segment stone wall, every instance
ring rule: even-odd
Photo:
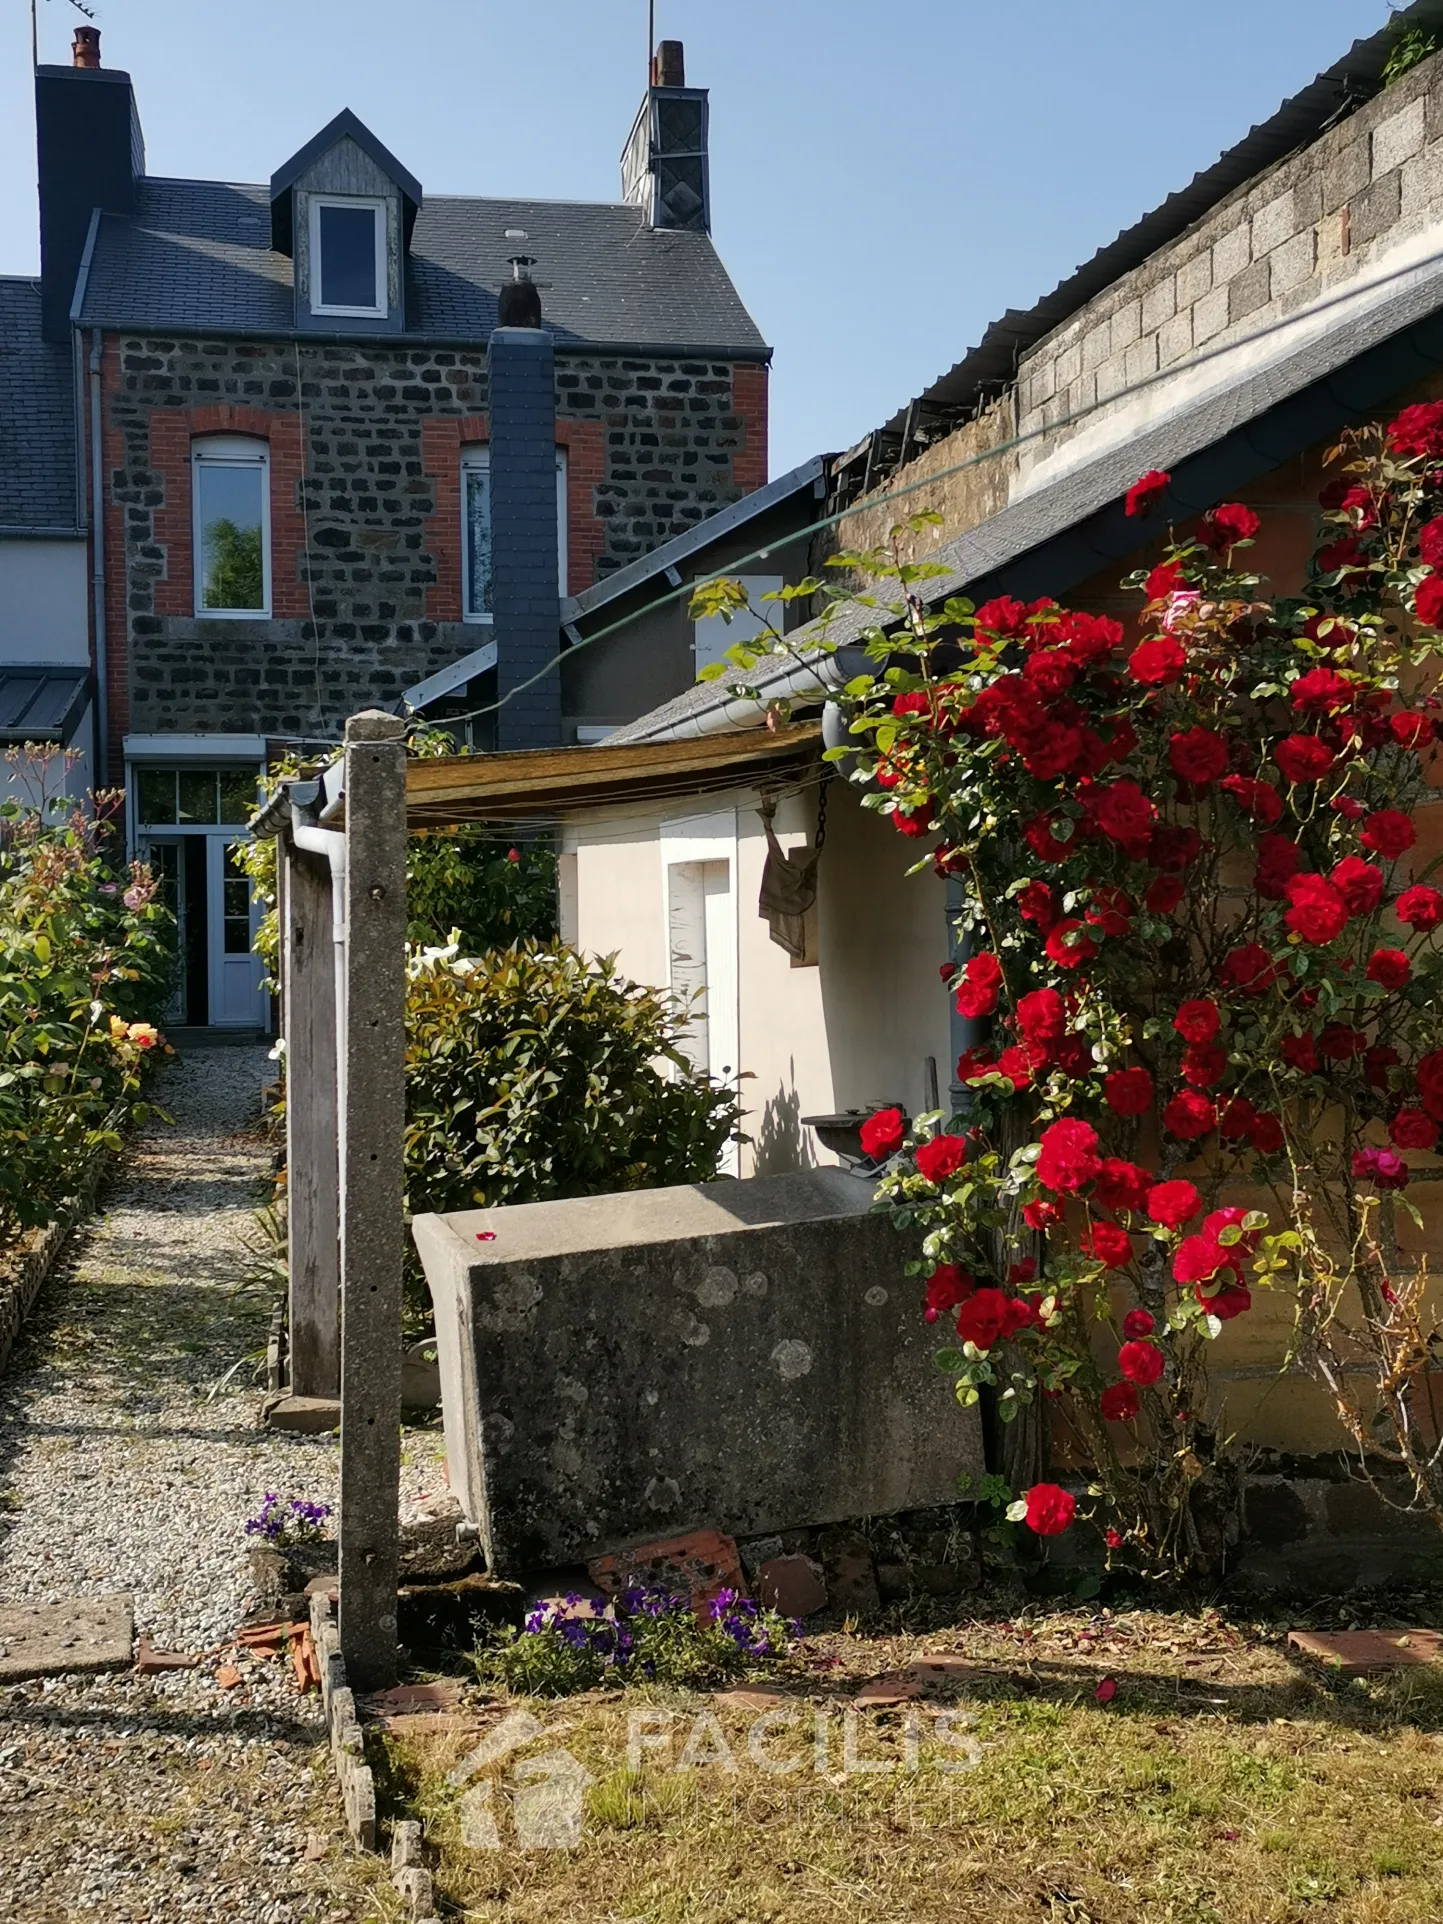
[[[393,704],[403,689],[479,646],[487,631],[460,622],[459,444],[488,437],[485,348],[176,339],[128,334],[106,338],[103,369],[108,632],[113,766],[123,733],[234,731],[280,737],[334,738],[346,713]],[[713,513],[753,487],[766,450],[766,369],[683,357],[647,359],[563,352],[557,355],[558,441],[569,448],[568,546],[573,593]],[[190,443],[195,434],[256,433],[271,442],[272,619],[197,620],[193,612]]]
[[[1050,427],[1128,387],[1298,311],[1361,275],[1385,253],[1443,222],[1443,55],[1435,55],[1303,149],[1236,191],[1181,237],[1090,302],[1025,356],[1018,373],[1019,432]],[[1069,437],[1062,427],[1024,455],[1024,468]]]

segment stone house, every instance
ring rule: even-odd
[[[766,483],[768,352],[710,240],[707,91],[686,84],[680,43],[663,43],[623,156],[623,198],[604,204],[432,196],[355,115],[344,111],[260,185],[148,175],[131,77],[102,67],[96,29],[78,29],[74,67],[40,67],[36,77],[44,331],[83,397],[80,455],[97,595],[91,641],[101,715],[98,772],[128,789],[130,840],[165,871],[182,914],[188,960],[185,1020],[251,1027],[264,1017],[246,889],[230,858],[266,760],[337,741],[345,715],[446,678],[433,718],[457,717],[477,747],[520,747],[572,741],[590,728],[595,669],[576,676],[563,658],[562,609]],[[612,689],[601,722],[631,719],[668,681],[624,698]]]
[[[1138,605],[1121,580],[1159,557],[1158,528],[1188,524],[1217,500],[1241,499],[1264,521],[1253,563],[1283,595],[1298,592],[1316,540],[1325,455],[1345,426],[1386,416],[1414,400],[1443,398],[1443,54],[1436,55],[1232,192],[1194,231],[1133,265],[1030,356],[1008,407],[1034,409],[1039,432],[1026,448],[1000,449],[990,501],[979,485],[935,535],[940,577],[916,586],[927,601],[1049,596],[1129,622]],[[551,815],[561,827],[564,932],[586,950],[612,953],[637,980],[703,995],[698,1056],[712,1072],[740,1075],[750,1141],[735,1173],[764,1175],[833,1161],[848,1145],[847,1114],[894,1102],[911,1114],[963,1099],[952,1065],[977,1038],[938,979],[953,952],[946,883],[929,871],[909,875],[919,854],[839,780],[824,785],[823,744],[843,741],[827,697],[855,668],[847,650],[863,623],[846,615],[830,630],[838,655],[809,655],[805,626],[733,688],[726,678],[701,685],[614,733],[605,744],[605,793],[580,806],[568,767],[558,764],[528,782],[524,766],[503,755],[489,773],[508,809]],[[1203,254],[1228,258],[1277,235],[1280,199],[1310,219],[1318,271],[1170,364],[1149,388],[1116,391],[1084,418],[1044,422],[1029,379],[1119,313],[1141,312],[1145,296]],[[1290,1324],[1281,1298],[1228,1325],[1214,1352],[1214,1378],[1233,1424],[1262,1449],[1303,1457],[1335,1450],[1342,1436],[1327,1398],[1304,1376],[1279,1377]],[[762,893],[780,852],[801,867],[821,845],[801,944],[787,944]],[[1422,1228],[1399,1222],[1400,1246],[1428,1250],[1443,1238],[1443,1185],[1418,1185]],[[1171,474],[1165,505],[1145,528],[1123,510],[1128,486],[1151,468]],[[1413,861],[1421,874],[1443,848],[1443,804],[1423,807]],[[1378,182],[1394,223],[1355,240],[1378,196]],[[771,699],[790,703],[790,727],[766,726]],[[859,506],[857,521],[902,511],[879,501]],[[1340,181],[1354,182],[1354,198],[1334,199]]]

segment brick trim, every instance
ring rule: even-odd
[[[765,486],[769,478],[769,370],[765,365],[739,364],[733,369],[733,410],[741,417],[743,428],[742,445],[733,453],[733,484],[744,494]]]
[[[426,617],[431,620],[457,622],[463,620],[461,528],[461,455],[464,447],[489,444],[489,414],[456,417],[430,416],[421,421],[423,468],[432,485],[434,511],[425,520],[425,546],[434,561],[437,579],[426,591]],[[595,514],[595,491],[604,479],[605,459],[604,431],[599,421],[557,420],[555,443],[567,450],[567,591],[574,596],[593,584],[605,541],[605,522]]]
[[[154,511],[154,541],[165,552],[164,572],[155,585],[155,614],[185,617],[195,613],[192,492],[192,444],[196,438],[229,433],[264,440],[269,446],[270,478],[271,619],[304,618],[309,615],[309,596],[304,567],[305,523],[300,501],[304,461],[301,416],[294,411],[278,412],[239,404],[226,403],[156,409],[150,414],[150,463],[163,491],[163,502]]]

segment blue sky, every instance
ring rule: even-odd
[[[1008,306],[1024,308],[1389,16],[1385,0],[917,0],[656,0],[658,34],[685,40],[689,81],[712,89],[714,238],[774,354],[772,471],[856,440],[957,359]],[[618,153],[644,85],[645,0],[111,0],[95,7],[106,65],[129,68],[136,83],[152,173],[261,181],[341,107],[350,105],[433,191],[587,199],[618,198]],[[28,0],[0,0],[0,272],[37,271]],[[65,0],[39,0],[41,59],[65,60],[77,14]]]

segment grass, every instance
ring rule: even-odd
[[[1087,1924],[1431,1924],[1443,1914],[1443,1668],[1350,1682],[1287,1656],[1281,1627],[1143,1610],[1041,1613],[914,1635],[818,1635],[776,1677],[799,1721],[771,1732],[762,1753],[795,1767],[784,1775],[764,1768],[748,1745],[759,1712],[689,1692],[598,1691],[560,1702],[515,1700],[480,1713],[494,1717],[522,1703],[546,1726],[545,1736],[490,1771],[501,1849],[467,1849],[449,1769],[478,1739],[461,1732],[387,1739],[374,1747],[390,1814],[422,1816],[439,1859],[437,1889],[452,1917],[543,1924],[562,1916],[596,1924],[835,1924],[892,1919]],[[514,1833],[514,1764],[564,1748],[591,1773],[578,1848],[522,1850]],[[976,1671],[928,1689],[916,1705],[847,1713],[858,1687],[939,1649],[963,1654]],[[628,1754],[628,1718],[650,1712],[648,1733],[671,1744]],[[856,1760],[894,1769],[848,1770],[845,1741]]]

